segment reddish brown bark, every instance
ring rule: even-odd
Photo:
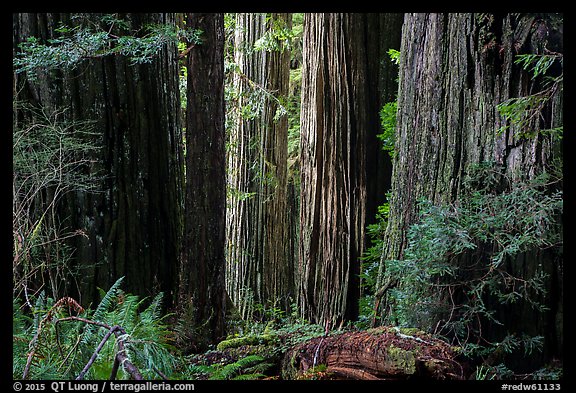
[[[202,43],[191,49],[188,56],[188,75],[186,141],[186,184],[184,230],[179,279],[179,305],[188,319],[186,329],[190,336],[188,345],[192,344],[201,348],[211,342],[216,342],[225,336],[225,312],[226,308],[224,247],[225,243],[225,187],[224,68],[223,49],[224,43],[223,14],[195,14],[188,14],[187,27],[202,30]]]
[[[457,352],[447,343],[421,332],[402,332],[390,327],[382,327],[360,332],[349,332],[335,335],[314,338],[294,347],[285,354],[283,367],[284,379],[292,379],[300,377],[319,365],[326,365],[325,371],[347,379],[405,379],[419,377],[435,379],[463,379],[463,368],[457,360]]]

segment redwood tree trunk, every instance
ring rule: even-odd
[[[301,233],[298,276],[299,287],[299,305],[306,318],[333,327],[346,321],[356,319],[358,312],[360,257],[364,251],[367,196],[367,168],[370,162],[368,143],[370,135],[379,131],[378,110],[374,103],[380,102],[375,86],[379,85],[378,73],[370,72],[376,69],[372,64],[380,60],[368,50],[373,39],[378,40],[368,28],[379,15],[367,14],[306,14],[304,22],[301,123],[301,195],[300,223]]]
[[[263,270],[263,296],[266,301],[277,305],[286,311],[290,310],[291,301],[295,300],[294,263],[292,252],[294,240],[290,235],[289,199],[288,188],[288,118],[287,113],[277,118],[277,113],[280,109],[277,101],[268,100],[263,116],[264,128],[262,138],[262,172],[264,177],[263,184],[263,219],[261,223],[264,237],[262,258]],[[281,49],[268,51],[266,61],[266,72],[263,85],[279,99],[285,102],[289,92],[290,66],[290,51],[287,46]],[[268,30],[274,29],[276,24],[291,29],[291,15],[286,13],[274,13],[269,15],[267,26]]]
[[[72,70],[60,69],[43,72],[36,81],[29,81],[18,75],[15,82],[18,93],[17,99],[43,107],[48,112],[68,108],[64,119],[70,121],[93,121],[95,135],[102,147],[87,175],[97,179],[97,193],[79,191],[68,194],[59,211],[59,225],[84,232],[86,236],[77,236],[71,244],[74,249],[69,272],[78,271],[66,277],[67,286],[61,295],[81,296],[83,304],[97,304],[99,300],[98,288],[108,288],[121,276],[126,276],[123,290],[146,297],[163,290],[170,299],[176,282],[174,262],[178,255],[182,190],[181,122],[180,115],[177,50],[176,45],[166,45],[149,63],[132,65],[129,59],[122,56],[110,56],[85,60]],[[48,14],[14,14],[14,45],[22,42],[28,37],[38,37],[42,43],[59,36],[56,30],[60,23],[71,26],[78,22],[71,18],[74,14]],[[131,30],[138,31],[150,23],[173,25],[175,21],[175,14],[119,14],[118,18],[124,19]],[[100,13],[82,16],[79,21],[99,24]],[[113,30],[118,36],[126,32]],[[111,26],[101,26],[107,31]]]
[[[199,348],[222,339],[225,335],[226,294],[225,289],[225,217],[226,213],[225,166],[224,91],[224,35],[223,14],[203,14],[193,13],[187,15],[187,27],[202,30],[201,41],[189,51],[188,60],[187,119],[186,124],[186,179],[184,232],[181,249],[179,295],[179,306],[191,320],[185,321],[190,337]]]
[[[404,23],[401,54],[396,146],[397,154],[394,164],[389,221],[386,234],[385,259],[401,259],[406,245],[407,229],[417,218],[417,200],[424,197],[436,204],[454,204],[462,192],[464,179],[472,165],[493,160],[502,169],[501,176],[512,180],[529,179],[549,168],[555,158],[561,158],[560,146],[549,135],[541,134],[534,138],[520,138],[518,126],[512,125],[500,136],[496,130],[507,124],[495,106],[510,98],[526,96],[541,91],[544,87],[514,62],[516,54],[562,52],[561,28],[555,25],[555,15],[505,14],[407,14]],[[562,262],[547,252],[523,253],[508,265],[510,274],[531,277],[541,264],[548,277],[545,285],[550,295],[546,300],[550,310],[543,314],[535,314],[526,304],[502,308],[495,317],[505,322],[506,328],[545,337],[545,357],[561,355],[562,287]],[[536,127],[540,129],[552,128],[562,124],[562,97],[559,93],[538,117]],[[497,325],[483,330],[490,341],[503,333]]]
[[[254,304],[276,303],[287,310],[294,291],[293,258],[290,251],[293,240],[289,234],[287,171],[287,161],[288,123],[286,114],[276,118],[276,112],[280,109],[277,100],[288,95],[290,51],[279,43],[281,49],[255,50],[253,45],[279,23],[289,28],[291,19],[288,14],[247,14],[241,13],[236,16],[235,59],[240,71],[234,77],[234,86],[239,98],[231,115],[235,120],[229,140],[228,170],[229,200],[227,223],[227,288],[231,298],[239,309],[243,317],[248,317]],[[253,92],[262,95],[263,89],[274,96],[263,98],[262,111],[254,114],[254,118],[241,115],[242,107],[257,106]]]

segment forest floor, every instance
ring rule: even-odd
[[[288,380],[309,379],[398,380],[419,378],[434,379],[464,379],[464,370],[458,360],[459,351],[445,342],[415,329],[399,329],[391,327],[380,327],[361,331],[349,331],[310,336],[311,331],[304,329],[281,333],[277,332],[243,337],[222,341],[216,349],[202,354],[192,355],[189,359],[190,363],[195,364],[196,378],[201,379],[281,379]]]

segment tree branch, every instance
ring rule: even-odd
[[[76,380],[82,380],[89,369],[96,359],[99,353],[103,347],[106,342],[115,331],[119,328],[121,328],[117,325],[116,325],[110,329],[103,338],[93,354],[86,365],[80,373],[76,378]]]
[[[56,322],[69,321],[78,321],[94,325],[108,329],[109,331],[101,343],[92,356],[95,358],[100,350],[100,345],[104,345],[105,341],[108,339],[110,334],[114,333],[117,339],[118,349],[116,356],[114,365],[116,366],[116,362],[120,363],[128,374],[135,380],[142,380],[143,378],[137,367],[129,360],[126,354],[126,349],[123,341],[120,336],[126,334],[125,330],[117,324],[113,328],[107,324],[97,321],[90,320],[85,318],[74,316],[64,318],[60,319]],[[93,362],[91,362],[85,367],[86,372]],[[81,373],[76,379],[81,379],[82,373]],[[115,377],[114,367],[113,370],[114,374],[110,375]],[[83,371],[85,375],[84,369]]]

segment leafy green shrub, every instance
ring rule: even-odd
[[[397,103],[397,102],[398,101],[387,102],[381,109],[380,112],[381,125],[383,132],[376,136],[382,141],[383,145],[383,149],[393,158],[395,155],[395,144]]]
[[[378,134],[377,136],[382,142],[382,148],[389,154],[392,159],[395,156],[396,128],[397,119],[396,121],[397,109],[397,100],[395,100],[384,104],[379,113],[381,124],[382,133]],[[400,61],[400,51],[393,49],[389,49],[388,54],[392,63],[398,65]]]
[[[547,276],[542,268],[521,275],[508,267],[519,254],[545,249],[561,253],[562,240],[559,219],[563,206],[562,191],[550,188],[557,180],[544,173],[529,181],[503,182],[500,173],[493,163],[483,163],[471,168],[464,184],[464,192],[453,205],[435,205],[425,199],[419,202],[420,220],[409,227],[403,260],[385,260],[385,276],[399,284],[389,289],[387,301],[392,311],[387,316],[389,322],[407,327],[415,326],[454,338],[468,354],[485,357],[495,353],[512,353],[521,350],[527,355],[542,348],[543,338],[522,333],[510,334],[490,343],[484,342],[483,324],[503,325],[495,312],[499,308],[515,304],[527,304],[537,313],[547,310],[542,301],[546,293],[544,283]]]

